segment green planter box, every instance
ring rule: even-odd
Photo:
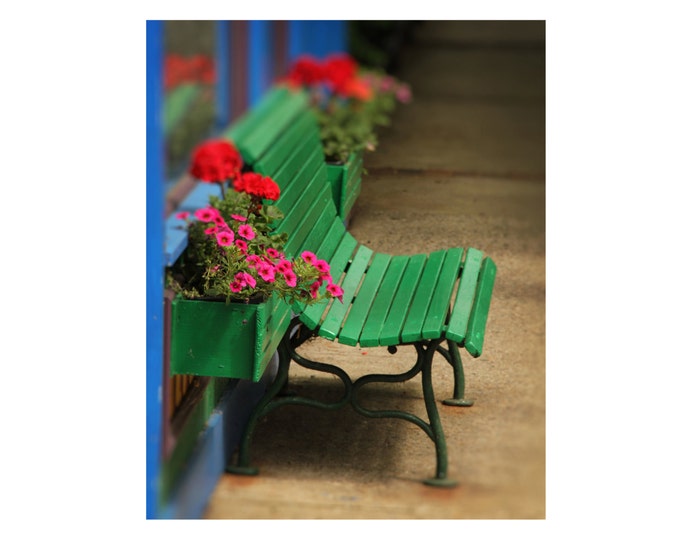
[[[171,373],[256,380],[260,379],[282,338],[290,320],[290,306],[276,296],[261,304],[247,304],[185,299],[178,297],[173,300],[170,353]]]
[[[344,220],[348,217],[351,210],[360,193],[361,185],[361,175],[363,168],[363,153],[353,153],[346,163],[341,165],[328,163],[326,164],[328,177],[330,183],[339,217]]]

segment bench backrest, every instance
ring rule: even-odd
[[[308,95],[302,91],[291,91],[284,87],[278,87],[271,90],[253,111],[226,131],[225,136],[234,142],[248,166],[258,173],[271,177],[281,187],[281,195],[276,205],[285,216],[276,226],[278,231],[287,233],[289,237],[285,250],[289,256],[297,256],[304,250],[316,252],[335,223],[336,234],[346,231],[338,218],[330,184],[328,180],[324,154],[317,121],[308,104]]]

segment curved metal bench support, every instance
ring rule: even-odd
[[[417,359],[413,367],[406,372],[399,374],[373,374],[362,376],[354,382],[344,370],[335,366],[310,360],[297,353],[296,348],[313,335],[309,333],[295,335],[294,328],[298,323],[294,320],[282,341],[279,371],[273,384],[258,404],[253,412],[244,432],[238,452],[237,464],[226,468],[226,472],[237,474],[254,475],[258,474],[258,469],[250,466],[250,448],[254,430],[259,419],[282,405],[304,405],[329,410],[339,409],[349,403],[361,415],[371,418],[399,418],[410,422],[421,428],[435,444],[436,458],[435,476],[422,481],[428,485],[442,487],[455,487],[457,482],[447,477],[448,464],[446,439],[442,427],[433,390],[431,369],[434,353],[439,350],[440,340],[423,341],[415,344]],[[411,413],[397,410],[371,410],[360,405],[358,401],[359,390],[367,384],[379,382],[396,383],[408,381],[414,377],[421,372],[423,394],[429,422]],[[344,393],[340,400],[330,403],[308,398],[281,393],[287,382],[291,359],[306,369],[334,374],[344,383]]]
[[[238,453],[237,465],[228,465],[225,470],[229,473],[247,475],[258,475],[258,469],[250,466],[250,448],[254,431],[258,420],[282,405],[304,405],[329,410],[339,409],[349,402],[352,388],[352,382],[347,373],[338,367],[313,361],[305,358],[298,354],[295,349],[312,336],[311,332],[305,332],[304,327],[298,328],[299,323],[295,320],[290,325],[279,346],[280,360],[278,373],[273,383],[253,411],[243,434]],[[342,398],[336,403],[327,403],[308,398],[300,397],[283,390],[287,385],[291,360],[308,369],[334,374],[340,378],[346,388]]]

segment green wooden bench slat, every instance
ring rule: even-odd
[[[359,341],[361,346],[372,347],[378,346],[381,333],[388,313],[393,303],[395,297],[394,292],[397,290],[409,260],[409,256],[397,256],[392,258],[389,266],[384,276],[377,295],[374,300],[365,322]]]
[[[329,259],[330,272],[334,282],[339,282],[342,275],[346,270],[349,262],[351,261],[358,245],[357,241],[349,232],[345,232],[339,243],[337,248]]]
[[[320,258],[325,259],[326,257],[319,255],[319,250],[326,239],[327,235],[335,220],[336,216],[336,211],[334,203],[331,196],[323,209],[319,218],[313,226],[306,237],[301,247],[295,252],[290,253],[295,257],[299,256],[303,250],[307,250],[313,252]],[[339,242],[340,235],[337,236]]]
[[[390,255],[378,253],[374,257],[362,283],[360,290],[352,302],[351,308],[341,331],[338,337],[338,342],[349,345],[357,345],[364,323],[389,263],[391,259]]]
[[[470,247],[467,251],[461,277],[455,299],[450,320],[447,326],[446,333],[446,338],[462,344],[466,335],[469,319],[476,291],[478,278],[483,257],[482,252]]]
[[[420,278],[419,284],[409,309],[402,333],[402,341],[409,343],[416,342],[422,339],[422,328],[431,300],[439,273],[443,263],[446,254],[446,250],[441,250],[430,254],[427,261]]]
[[[341,285],[344,291],[344,298],[343,302],[335,301],[333,302],[318,331],[318,334],[331,340],[336,338],[346,314],[351,304],[351,300],[358,289],[373,254],[373,251],[365,246],[361,245],[354,256]]]
[[[285,210],[285,215],[276,225],[277,230],[284,231],[289,233],[297,227],[304,217],[310,211],[315,209],[312,206],[314,200],[323,192],[321,183],[325,182],[323,173],[325,173],[322,167],[314,171],[313,175],[300,186],[303,189],[295,190],[290,189],[287,191],[297,191],[297,196],[293,205]],[[279,207],[282,212],[284,212],[283,208]]]
[[[329,229],[324,236],[322,241],[318,245],[316,252],[317,257],[325,260],[329,260],[335,252],[341,239],[347,234],[347,232],[342,221],[336,217],[333,221]],[[336,275],[332,275],[335,279]]]
[[[473,306],[465,342],[465,347],[473,357],[477,357],[481,355],[485,334],[485,330],[491,299],[496,273],[496,265],[491,259],[487,257],[482,264],[479,281],[477,289],[477,295]]]
[[[272,179],[280,185],[281,193],[279,198],[275,203],[284,215],[284,219],[297,202],[301,192],[304,188],[314,177],[317,174],[320,167],[318,160],[310,155],[307,160],[293,177],[289,178],[278,176]]]
[[[305,110],[308,104],[306,93],[291,93],[289,98],[285,100],[285,105],[273,108],[266,117],[261,120],[248,131],[237,145],[246,163],[253,163],[259,159],[275,140],[279,139],[290,124],[296,118]]]
[[[384,346],[395,345],[399,344],[404,323],[417,287],[420,281],[420,277],[427,261],[427,255],[423,254],[419,254],[410,257],[402,279],[394,296],[394,300],[382,329],[379,341],[379,345]]]
[[[272,177],[276,176],[277,172],[291,155],[295,149],[302,147],[307,152],[311,154],[315,146],[318,146],[319,136],[316,120],[313,114],[309,111],[304,111],[296,118],[295,118],[283,137],[276,139],[266,151],[253,165],[253,170],[263,175]],[[309,136],[316,135],[316,140]],[[316,141],[316,145],[312,144]]]
[[[329,262],[331,268],[331,272],[334,282],[339,281],[339,276],[344,272],[347,265],[358,244],[357,240],[349,233],[345,232]],[[335,299],[322,301],[306,307],[300,315],[300,320],[310,328],[315,329],[317,328],[328,304]],[[344,298],[343,301],[349,301]]]
[[[441,337],[449,311],[450,303],[456,281],[458,277],[464,249],[460,248],[455,248],[447,250],[445,259],[438,277],[437,282],[426,318],[423,325],[422,333],[422,337],[426,339],[435,339]]]
[[[336,211],[334,202],[330,196],[326,193],[320,193],[318,197],[325,200],[324,204],[317,215],[316,210],[308,216],[301,226],[290,234],[285,250],[290,252],[291,256],[296,257],[300,255],[303,251],[314,251],[319,242],[320,231],[324,229],[328,229],[335,218]]]
[[[223,133],[223,137],[232,141],[239,147],[242,141],[248,133],[253,128],[274,109],[285,103],[287,99],[290,99],[290,92],[284,87],[280,86],[273,88],[266,92],[257,105],[235,120]]]
[[[320,151],[315,151],[314,147],[318,146],[319,141],[319,137],[318,133],[310,133],[302,139],[300,139],[285,160],[276,170],[271,171],[260,165],[261,161],[255,164],[255,171],[270,177],[276,181],[283,193],[287,189],[296,181],[296,175],[302,171],[304,167],[315,169],[321,166],[324,162],[323,156]]]

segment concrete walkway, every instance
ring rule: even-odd
[[[261,469],[258,477],[223,476],[216,489],[204,518],[351,519],[545,518],[545,25],[540,22],[502,22],[464,23],[433,21],[420,25],[402,57],[399,76],[413,86],[414,102],[397,110],[392,127],[382,133],[379,148],[365,160],[368,170],[350,228],[357,239],[379,252],[410,254],[457,246],[479,247],[495,260],[498,270],[483,357],[476,360],[464,355],[468,396],[476,401],[472,408],[439,407],[448,442],[450,474],[461,482],[454,491],[426,487],[419,481],[434,474],[434,446],[419,428],[401,420],[361,418],[350,407],[331,413],[303,407],[281,407],[260,423],[254,438],[253,461]],[[382,349],[353,349],[319,339],[305,345],[303,354],[321,361],[331,358],[353,377],[372,372],[398,373],[412,367],[413,348],[402,347],[394,357]],[[396,386],[364,390],[367,402],[424,414],[418,379]],[[313,387],[318,396],[338,394],[340,385],[334,379],[292,368],[291,387]],[[453,376],[447,362],[437,361],[433,370],[437,399],[450,397]]]

